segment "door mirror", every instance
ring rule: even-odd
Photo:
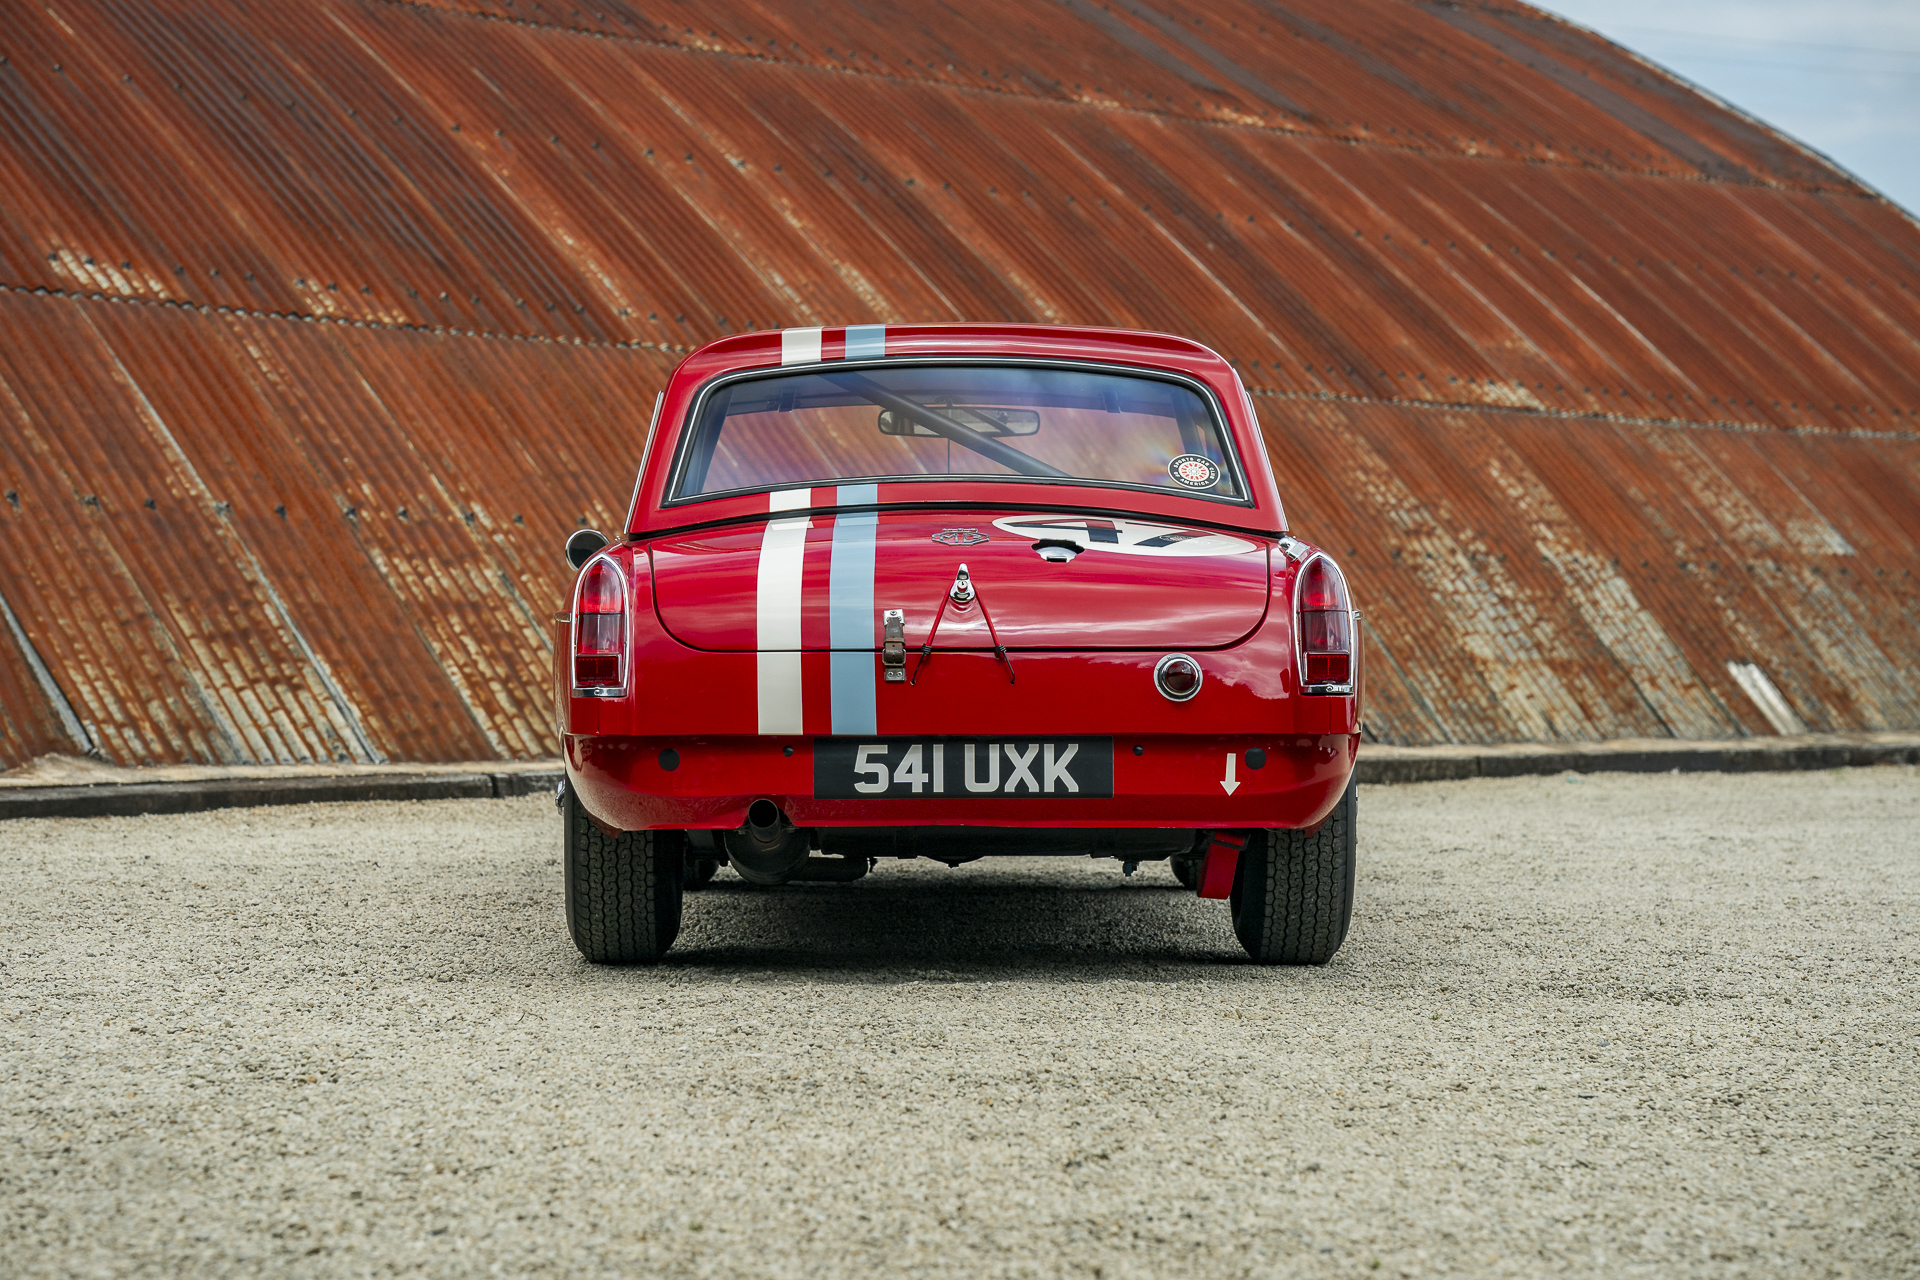
[[[577,570],[610,542],[607,537],[593,529],[579,529],[569,535],[565,543],[565,556],[570,566]]]

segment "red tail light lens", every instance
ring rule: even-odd
[[[1346,685],[1352,681],[1352,641],[1350,604],[1344,581],[1331,560],[1317,555],[1304,566],[1297,594],[1299,613],[1299,633],[1304,682],[1307,686]]]
[[[1348,606],[1344,584],[1331,561],[1324,557],[1316,557],[1309,561],[1303,572],[1299,598],[1299,607],[1303,613],[1339,610],[1344,611]]]
[[[591,562],[581,582],[574,622],[574,684],[575,688],[614,687],[621,685],[621,667],[625,646],[625,584],[616,562],[603,558]]]
[[[1308,683],[1316,685],[1325,684],[1346,684],[1350,679],[1351,655],[1347,653],[1309,653],[1306,658]]]

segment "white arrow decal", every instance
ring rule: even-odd
[[[1226,778],[1219,783],[1230,797],[1241,783],[1236,778],[1236,753],[1228,753],[1226,759]]]

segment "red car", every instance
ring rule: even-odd
[[[859,878],[883,858],[927,857],[954,864],[989,855],[1071,854],[1162,861],[1202,897],[1230,899],[1235,933],[1259,963],[1325,963],[1345,938],[1353,895],[1360,666],[1355,619],[1341,571],[1325,553],[1291,536],[1249,398],[1231,365],[1201,344],[1164,334],[1026,325],[945,324],[793,329],[725,337],[686,357],[658,401],[622,539],[579,530],[567,545],[578,574],[570,613],[557,618],[556,690],[566,772],[560,795],[567,923],[580,952],[596,963],[653,962],[676,938],[684,889],[706,884],[722,860],[753,884]]]

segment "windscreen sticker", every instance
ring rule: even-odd
[[[995,519],[995,527],[1018,536],[1036,539],[1062,539],[1074,542],[1089,550],[1148,556],[1185,557],[1238,555],[1260,550],[1257,543],[1226,534],[1121,518],[1036,515]]]
[[[1210,459],[1198,454],[1183,454],[1172,459],[1167,466],[1170,479],[1185,487],[1197,490],[1210,490],[1218,485],[1221,473],[1219,466]]]

